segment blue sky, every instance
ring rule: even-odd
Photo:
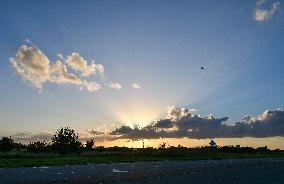
[[[216,117],[230,116],[229,122],[239,121],[245,115],[250,114],[256,116],[268,109],[284,108],[284,78],[284,14],[282,1],[267,1],[257,4],[258,1],[131,1],[7,1],[0,1],[0,83],[0,114],[1,132],[40,131],[53,131],[60,126],[69,125],[76,129],[83,130],[132,122],[144,124],[152,120],[164,117],[168,106],[175,105],[180,107],[195,108],[200,115],[211,113]],[[9,60],[23,44],[37,47],[54,63],[58,52],[64,56],[77,52],[90,63],[92,59],[103,65],[105,78],[101,79],[98,74],[90,76],[90,80],[98,82],[112,81],[121,84],[122,88],[118,90],[104,87],[94,92],[80,90],[72,85],[59,85],[52,83],[44,83],[41,92],[28,81],[23,81],[11,66]],[[257,20],[256,15],[257,10],[267,10],[266,14]],[[134,83],[140,85],[142,89],[134,89],[130,86]],[[273,4],[278,2],[275,11],[273,11]],[[27,44],[24,39],[28,39],[32,42]],[[200,66],[204,66],[206,70],[200,70]]]

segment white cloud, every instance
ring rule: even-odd
[[[42,88],[42,84],[48,80],[49,80],[50,76],[49,75],[50,66],[50,62],[46,55],[44,54],[38,49],[34,47],[29,47],[25,45],[24,45],[20,47],[18,51],[15,55],[15,57],[11,58],[10,61],[12,67],[23,79],[28,81],[38,88]]]
[[[166,109],[168,109],[168,114],[167,118],[172,119],[179,119],[183,117],[188,116],[188,115],[193,113],[197,111],[194,109],[180,108],[174,105],[172,106],[170,106]]]
[[[60,60],[64,60],[64,58],[62,54],[61,53],[57,53],[56,55]]]
[[[262,9],[261,10],[259,6],[265,3],[265,1],[261,0],[263,1],[258,1],[256,4],[257,8],[256,6],[254,20],[260,22],[266,21],[273,17],[273,16],[276,12],[277,11],[280,4],[280,2],[278,1],[273,3],[271,9],[268,10]]]
[[[110,88],[119,89],[123,88],[122,87],[122,85],[118,83],[114,83],[112,81],[109,85]]]
[[[91,75],[96,73],[97,72],[101,74],[105,73],[104,72],[104,68],[103,65],[99,64],[95,64],[94,59],[91,64],[87,64],[89,63],[81,56],[78,53],[74,52],[66,58],[65,63],[73,69],[73,70],[78,71],[81,73],[81,76],[86,77],[90,76]]]
[[[31,43],[31,42],[27,37],[24,41],[27,43]]]
[[[14,57],[10,58],[10,63],[12,67],[18,75],[22,77],[25,81],[29,81],[32,85],[41,90],[43,89],[43,85],[48,82],[50,83],[75,85],[82,90],[86,90],[92,92],[97,91],[101,89],[101,85],[93,81],[87,81],[86,79],[82,79],[78,76],[71,72],[69,72],[67,67],[62,61],[58,60],[54,63],[51,62],[45,54],[34,45],[30,46],[24,45],[19,48]],[[90,73],[98,71],[99,73],[103,73],[103,66],[95,64],[88,65],[83,62],[84,76],[87,76],[88,72]],[[73,54],[73,59],[67,58],[67,61],[72,64],[71,70],[79,67],[81,61],[76,64],[76,58],[83,59],[79,54]],[[64,58],[62,54],[57,54],[58,58],[63,60]],[[82,68],[77,69],[81,71]]]
[[[92,92],[99,91],[97,90],[101,89],[101,85],[95,82],[89,82],[85,80],[82,82],[81,88],[80,86],[80,89],[84,89],[88,91]]]
[[[61,84],[67,83],[79,85],[80,84],[82,84],[82,81],[75,75],[71,73],[68,73],[67,67],[61,61],[57,60],[56,63],[51,66],[50,71],[50,80],[53,82]]]
[[[132,88],[137,89],[141,89],[141,86],[138,84],[137,83],[133,83],[132,86]]]

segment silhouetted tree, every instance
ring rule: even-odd
[[[91,140],[87,140],[85,146],[87,150],[92,150],[95,144],[95,143],[94,139],[89,139]]]
[[[46,151],[46,147],[47,145],[45,141],[37,141],[35,142],[29,143],[27,147],[27,148],[29,152],[37,153],[41,153]]]
[[[160,149],[165,149],[166,148],[166,144],[168,144],[164,142],[162,143],[157,147]]]
[[[0,141],[0,151],[8,151],[14,148],[15,146],[14,140],[10,137],[2,137],[2,139]]]
[[[78,133],[77,133],[72,129],[69,127],[64,127],[66,128],[61,128],[57,130],[56,134],[53,136],[52,141],[52,146],[54,150],[55,151],[61,154],[71,153],[72,152],[78,152],[81,146],[81,141],[80,143],[79,138]]]

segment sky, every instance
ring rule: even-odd
[[[116,1],[39,1],[1,0],[0,8],[0,135],[11,135],[21,142],[47,138],[61,126],[69,126],[81,133],[84,139],[94,137],[101,145],[115,145],[140,146],[140,140],[147,139],[150,146],[165,140],[175,145],[181,143],[187,146],[195,146],[207,144],[211,138],[215,138],[219,144],[236,144],[240,142],[245,145],[260,146],[264,144],[274,148],[284,148],[284,71],[284,2],[280,0],[238,1],[229,0],[179,1],[128,1],[124,0]]]

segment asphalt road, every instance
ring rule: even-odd
[[[259,158],[257,159],[236,159],[214,160],[184,161],[171,161],[149,162],[125,163],[103,164],[72,165],[60,166],[23,167],[11,168],[0,168],[0,183],[3,184],[25,183],[30,184],[35,183],[39,183],[43,184],[48,183],[69,183],[73,184],[88,183],[97,183],[101,184],[114,183],[124,184],[139,183],[139,184],[146,183],[174,184],[203,183],[227,183],[279,183],[284,184],[284,158]]]

